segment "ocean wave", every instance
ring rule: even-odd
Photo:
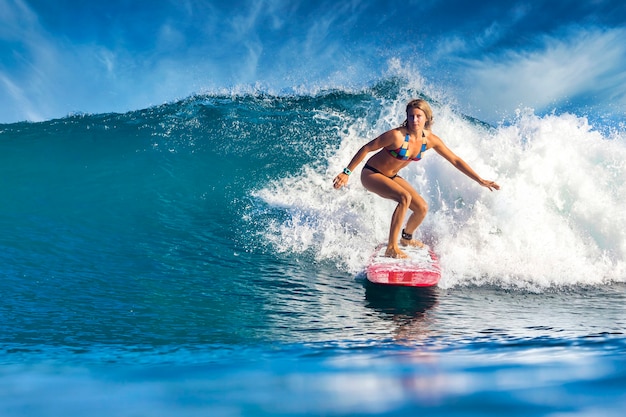
[[[463,115],[418,81],[394,75],[371,87],[355,91],[334,90],[276,95],[261,91],[195,95],[184,100],[122,114],[81,114],[45,122],[3,125],[0,140],[5,161],[2,169],[5,218],[19,218],[20,213],[34,213],[62,224],[77,215],[79,224],[102,229],[102,224],[116,221],[127,226],[142,212],[158,212],[158,216],[144,227],[181,222],[180,212],[185,211],[198,222],[204,216],[231,227],[248,229],[261,243],[237,242],[250,250],[268,250],[335,264],[338,269],[358,275],[375,245],[386,239],[392,204],[365,191],[358,182],[358,169],[346,190],[335,191],[330,182],[362,144],[402,121],[405,103],[413,97],[425,97],[434,105],[436,133],[484,177],[496,179],[502,186],[501,192],[488,193],[444,162],[434,152],[405,170],[402,175],[416,186],[428,202],[431,210],[418,234],[438,251],[445,271],[441,286],[484,284],[531,288],[624,281],[625,272],[626,240],[623,214],[626,152],[623,132],[614,130],[609,135],[591,125],[586,118],[569,114],[540,116],[529,110],[520,111],[512,123],[494,126]]]

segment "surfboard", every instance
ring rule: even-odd
[[[377,284],[419,287],[428,287],[437,285],[441,276],[441,272],[438,258],[434,251],[426,246],[424,248],[410,247],[400,247],[409,257],[403,259],[384,257],[387,244],[381,244],[375,250],[371,257],[366,270],[367,279],[371,282]]]

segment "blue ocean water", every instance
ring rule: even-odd
[[[624,215],[626,145],[623,131],[590,125],[586,118],[569,114],[540,116],[522,110],[510,124],[492,126],[464,116],[408,80],[391,77],[365,89],[320,91],[314,94],[209,94],[123,114],[80,114],[44,122],[0,125],[0,295],[0,413],[4,416],[110,415],[193,416],[360,415],[395,416],[542,415],[621,416],[626,405],[626,219]],[[429,98],[435,110],[435,132],[483,176],[498,181],[503,190],[489,194],[432,153],[402,172],[426,197],[431,211],[419,233],[440,255],[444,275],[437,289],[382,288],[367,284],[362,272],[372,249],[386,236],[392,205],[366,192],[355,178],[345,190],[333,190],[332,179],[364,141],[401,122],[405,102],[420,95]]]

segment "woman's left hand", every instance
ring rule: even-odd
[[[481,180],[481,185],[486,187],[491,191],[500,189],[500,187],[497,183],[493,182],[495,181]]]

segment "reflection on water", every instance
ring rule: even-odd
[[[374,284],[365,280],[367,306],[380,312],[395,315],[413,316],[422,315],[437,304],[439,292],[438,287],[415,287],[397,286]]]
[[[429,335],[429,329],[431,320],[428,313],[432,308],[438,304],[439,291],[437,287],[422,288],[374,284],[366,280],[365,284],[366,296],[366,307],[378,312],[381,318],[388,319],[395,325],[394,336],[396,340],[412,341],[423,340]]]

